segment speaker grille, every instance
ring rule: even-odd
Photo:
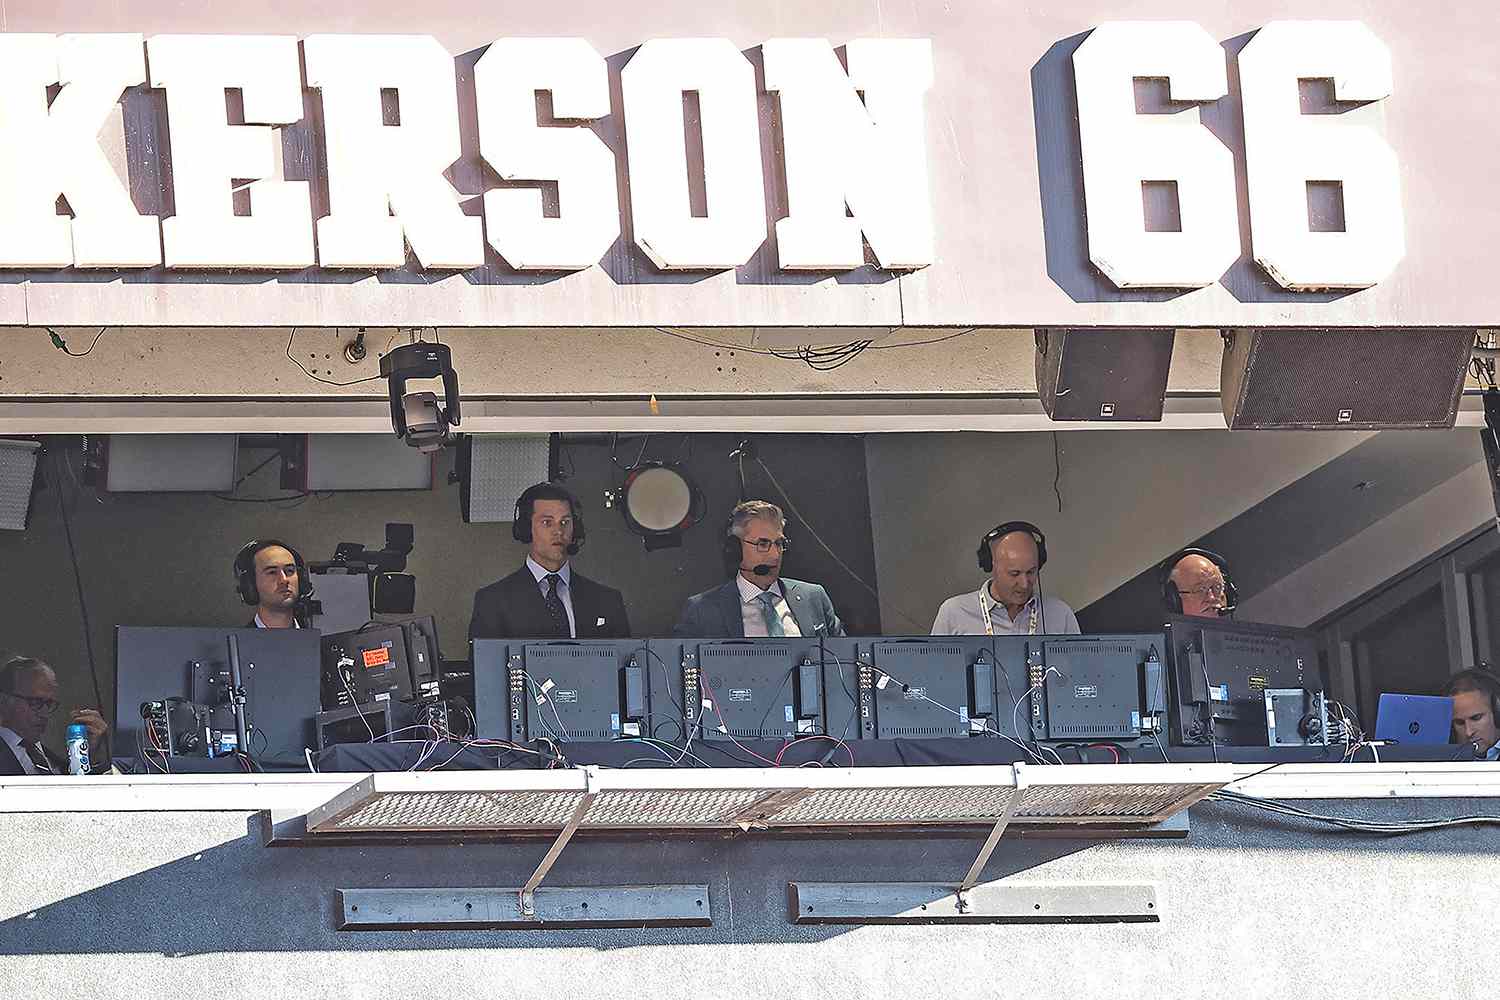
[[[1224,355],[1221,386],[1226,421],[1231,429],[1332,429],[1451,428],[1454,423],[1474,338],[1474,330],[1345,331],[1304,329],[1286,330],[1236,331]]]
[[[1051,329],[1036,330],[1036,370],[1039,396],[1048,415],[1055,420],[1116,421],[1161,421],[1175,333],[1174,329]]]

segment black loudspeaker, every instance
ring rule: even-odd
[[[1227,333],[1221,372],[1221,398],[1226,422],[1231,429],[1420,429],[1453,428],[1475,337],[1474,329],[1357,331],[1313,329],[1241,330]]]
[[[1175,333],[1174,329],[1036,329],[1036,375],[1039,394],[1048,416],[1055,420],[1098,421],[1161,421]]]

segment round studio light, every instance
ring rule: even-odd
[[[642,537],[647,550],[681,545],[681,533],[702,517],[703,500],[701,491],[679,468],[663,463],[646,463],[629,470],[626,476],[620,508],[629,529]]]

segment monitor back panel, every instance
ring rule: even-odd
[[[1174,713],[1172,737],[1183,746],[1208,742],[1210,728],[1217,743],[1245,746],[1265,746],[1268,740],[1264,693],[1265,689],[1323,690],[1315,634],[1304,630],[1223,620],[1174,617],[1168,620],[1168,641]]]
[[[701,720],[700,737],[708,739],[783,739],[798,735],[824,734],[827,720],[822,708],[821,678],[807,693],[809,706],[816,699],[817,711],[813,718],[803,718],[800,698],[802,676],[817,677],[822,651],[817,639],[761,638],[684,643],[682,650],[684,708],[697,705]],[[811,665],[805,676],[798,670],[805,664]]]
[[[1043,643],[1045,705],[1043,738],[1051,740],[1114,740],[1139,738],[1142,726],[1141,669],[1143,661],[1136,644],[1126,637],[1112,638],[1081,637],[1074,639],[1052,639]]]
[[[644,658],[640,642],[571,642],[510,644],[508,667],[512,731],[511,740],[526,742],[544,736],[559,742],[611,740],[624,735],[650,735],[650,695],[642,690],[638,696],[645,717],[637,722],[645,731],[632,731],[623,711],[627,668],[643,679]]]
[[[246,691],[246,715],[253,728],[249,749],[254,759],[287,764],[302,760],[305,749],[316,747],[313,718],[319,709],[319,635],[315,630],[183,628],[118,626],[115,631],[116,647],[114,752],[118,757],[137,756],[144,737],[140,704],[173,696],[190,699],[210,697],[223,686],[212,683],[214,677],[228,674],[227,634],[232,631],[238,635],[242,675]]]
[[[916,637],[870,643],[861,661],[861,712],[870,711],[864,736],[885,739],[960,737],[991,734],[995,728],[993,717],[974,717],[970,669],[982,655],[994,665],[994,648],[988,637]],[[989,671],[987,684],[989,705],[997,704],[994,685],[998,670]]]

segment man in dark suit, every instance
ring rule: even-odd
[[[60,706],[58,699],[59,688],[55,674],[47,664],[36,658],[17,656],[0,665],[0,776],[52,774],[68,774],[68,760],[44,745],[41,741],[49,720]],[[89,731],[92,748],[100,746],[108,727],[101,714],[95,709],[76,709],[68,721],[85,725]],[[101,755],[94,765],[96,772],[106,770],[108,765]]]
[[[725,568],[734,577],[727,583],[690,597],[673,631],[675,636],[704,638],[769,636],[838,637],[846,633],[823,586],[780,577],[782,562],[787,546],[784,515],[778,506],[765,501],[753,500],[738,503],[731,515],[724,539]]]
[[[512,574],[477,591],[469,631],[469,638],[629,638],[630,630],[622,593],[590,580],[572,570],[568,558],[579,551],[586,535],[577,501],[568,491],[553,483],[539,483],[527,489],[517,501],[511,536],[530,545],[525,565]]]

